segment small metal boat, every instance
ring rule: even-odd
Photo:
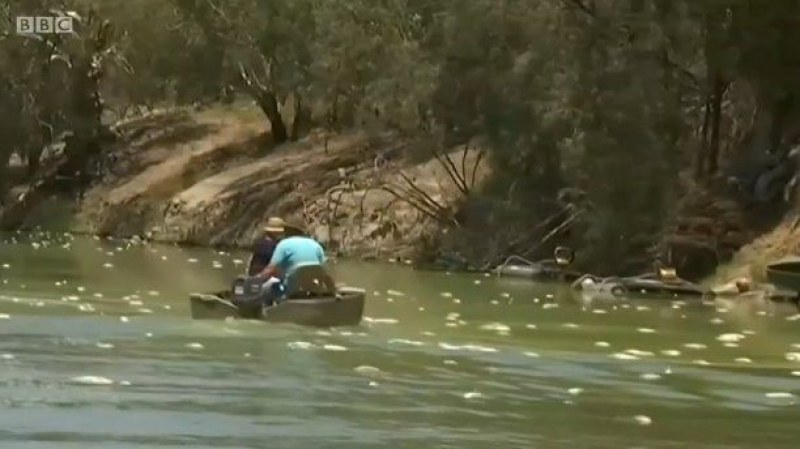
[[[346,287],[337,288],[321,267],[302,267],[292,276],[296,281],[288,287],[285,298],[273,305],[253,309],[240,307],[236,305],[238,299],[264,296],[263,279],[243,277],[237,278],[231,290],[217,293],[194,293],[189,296],[192,319],[202,320],[222,320],[230,318],[262,320],[273,323],[290,323],[307,326],[324,327],[355,326],[361,322],[364,310],[366,292],[361,289]]]

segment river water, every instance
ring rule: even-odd
[[[5,236],[0,251],[0,448],[17,448],[488,448],[678,448],[793,448],[798,446],[800,409],[800,321],[796,311],[753,304],[704,305],[663,300],[614,302],[573,296],[562,288],[477,276],[419,273],[400,266],[341,262],[331,268],[337,280],[369,291],[365,322],[357,328],[322,330],[248,322],[200,322],[189,319],[188,292],[224,289],[247,255],[47,234]]]

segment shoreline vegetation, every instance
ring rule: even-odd
[[[312,234],[337,254],[374,259],[405,258],[420,266],[455,263],[486,270],[513,255],[541,261],[562,244],[577,250],[576,269],[600,275],[630,275],[648,269],[657,258],[675,267],[681,276],[696,281],[711,276],[722,281],[741,275],[762,279],[764,264],[798,249],[796,180],[800,131],[800,58],[792,46],[800,39],[800,5],[793,1],[614,1],[546,0],[535,4],[478,0],[470,2],[405,0],[398,2],[293,1],[135,0],[121,4],[107,0],[27,1],[2,4],[4,16],[71,13],[77,18],[75,35],[18,36],[4,23],[0,33],[0,226],[7,231],[59,219],[65,230],[89,234],[150,237],[159,242],[246,247],[265,218],[274,214],[303,220]]]

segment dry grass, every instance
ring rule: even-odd
[[[265,124],[266,127],[268,123],[263,113],[252,101],[247,101],[241,100],[228,105],[219,104],[205,108],[194,113],[195,118],[199,121],[204,122],[234,122],[247,125]]]
[[[760,282],[765,280],[767,265],[788,256],[796,255],[800,250],[800,227],[797,222],[800,217],[793,217],[786,220],[770,232],[760,237],[741,249],[729,264],[719,269],[714,277],[715,281],[725,281],[738,277],[746,276]]]

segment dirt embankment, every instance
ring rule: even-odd
[[[414,243],[430,224],[424,215],[379,187],[384,183],[399,182],[400,170],[433,199],[447,204],[458,192],[436,160],[414,165],[400,160],[376,165],[376,158],[403,145],[395,139],[371,137],[359,132],[330,136],[317,133],[297,142],[270,148],[267,124],[256,114],[247,115],[232,111],[207,112],[143,120],[120,127],[124,142],[113,154],[111,174],[88,190],[79,204],[71,225],[73,231],[109,235],[146,236],[155,241],[208,245],[248,246],[256,235],[261,224],[270,216],[282,216],[304,222],[311,233],[339,253],[375,257],[406,257]]]
[[[781,224],[771,231],[762,235],[744,247],[735,255],[730,263],[719,268],[713,279],[718,283],[737,278],[746,277],[762,282],[766,281],[766,269],[767,265],[789,256],[797,256],[800,252],[800,214],[794,213],[786,217]]]
[[[790,256],[797,256],[800,252],[800,197],[795,193],[784,198],[787,203],[781,204],[779,210],[772,207],[755,209],[747,212],[747,217],[750,222],[756,222],[758,226],[749,234],[749,239],[737,249],[730,260],[718,267],[710,280],[718,284],[741,278],[750,278],[758,282],[766,282],[766,269],[769,264]]]
[[[382,258],[407,257],[420,237],[435,226],[425,215],[380,186],[405,185],[400,172],[433,201],[448,205],[460,194],[442,165],[436,160],[415,164],[390,156],[402,153],[405,143],[386,136],[379,138],[358,132],[336,135],[313,134],[303,140],[272,148],[266,122],[258,111],[238,108],[172,113],[137,119],[119,126],[121,141],[110,154],[107,175],[88,189],[75,208],[63,200],[46,201],[27,215],[27,225],[48,224],[84,233],[124,236],[146,236],[155,241],[204,245],[248,246],[268,216],[281,216],[305,223],[309,231],[332,250],[349,255]],[[719,282],[744,275],[762,279],[766,263],[800,251],[800,220],[790,217],[774,230],[754,240],[746,219],[734,204],[696,191],[682,208],[681,221],[677,219],[666,240],[671,257],[681,273],[708,272],[735,253],[732,261],[719,268],[714,278]],[[477,148],[466,152],[466,160],[461,161],[462,148],[453,149],[455,158],[478,184],[489,175],[486,165],[476,167]]]

